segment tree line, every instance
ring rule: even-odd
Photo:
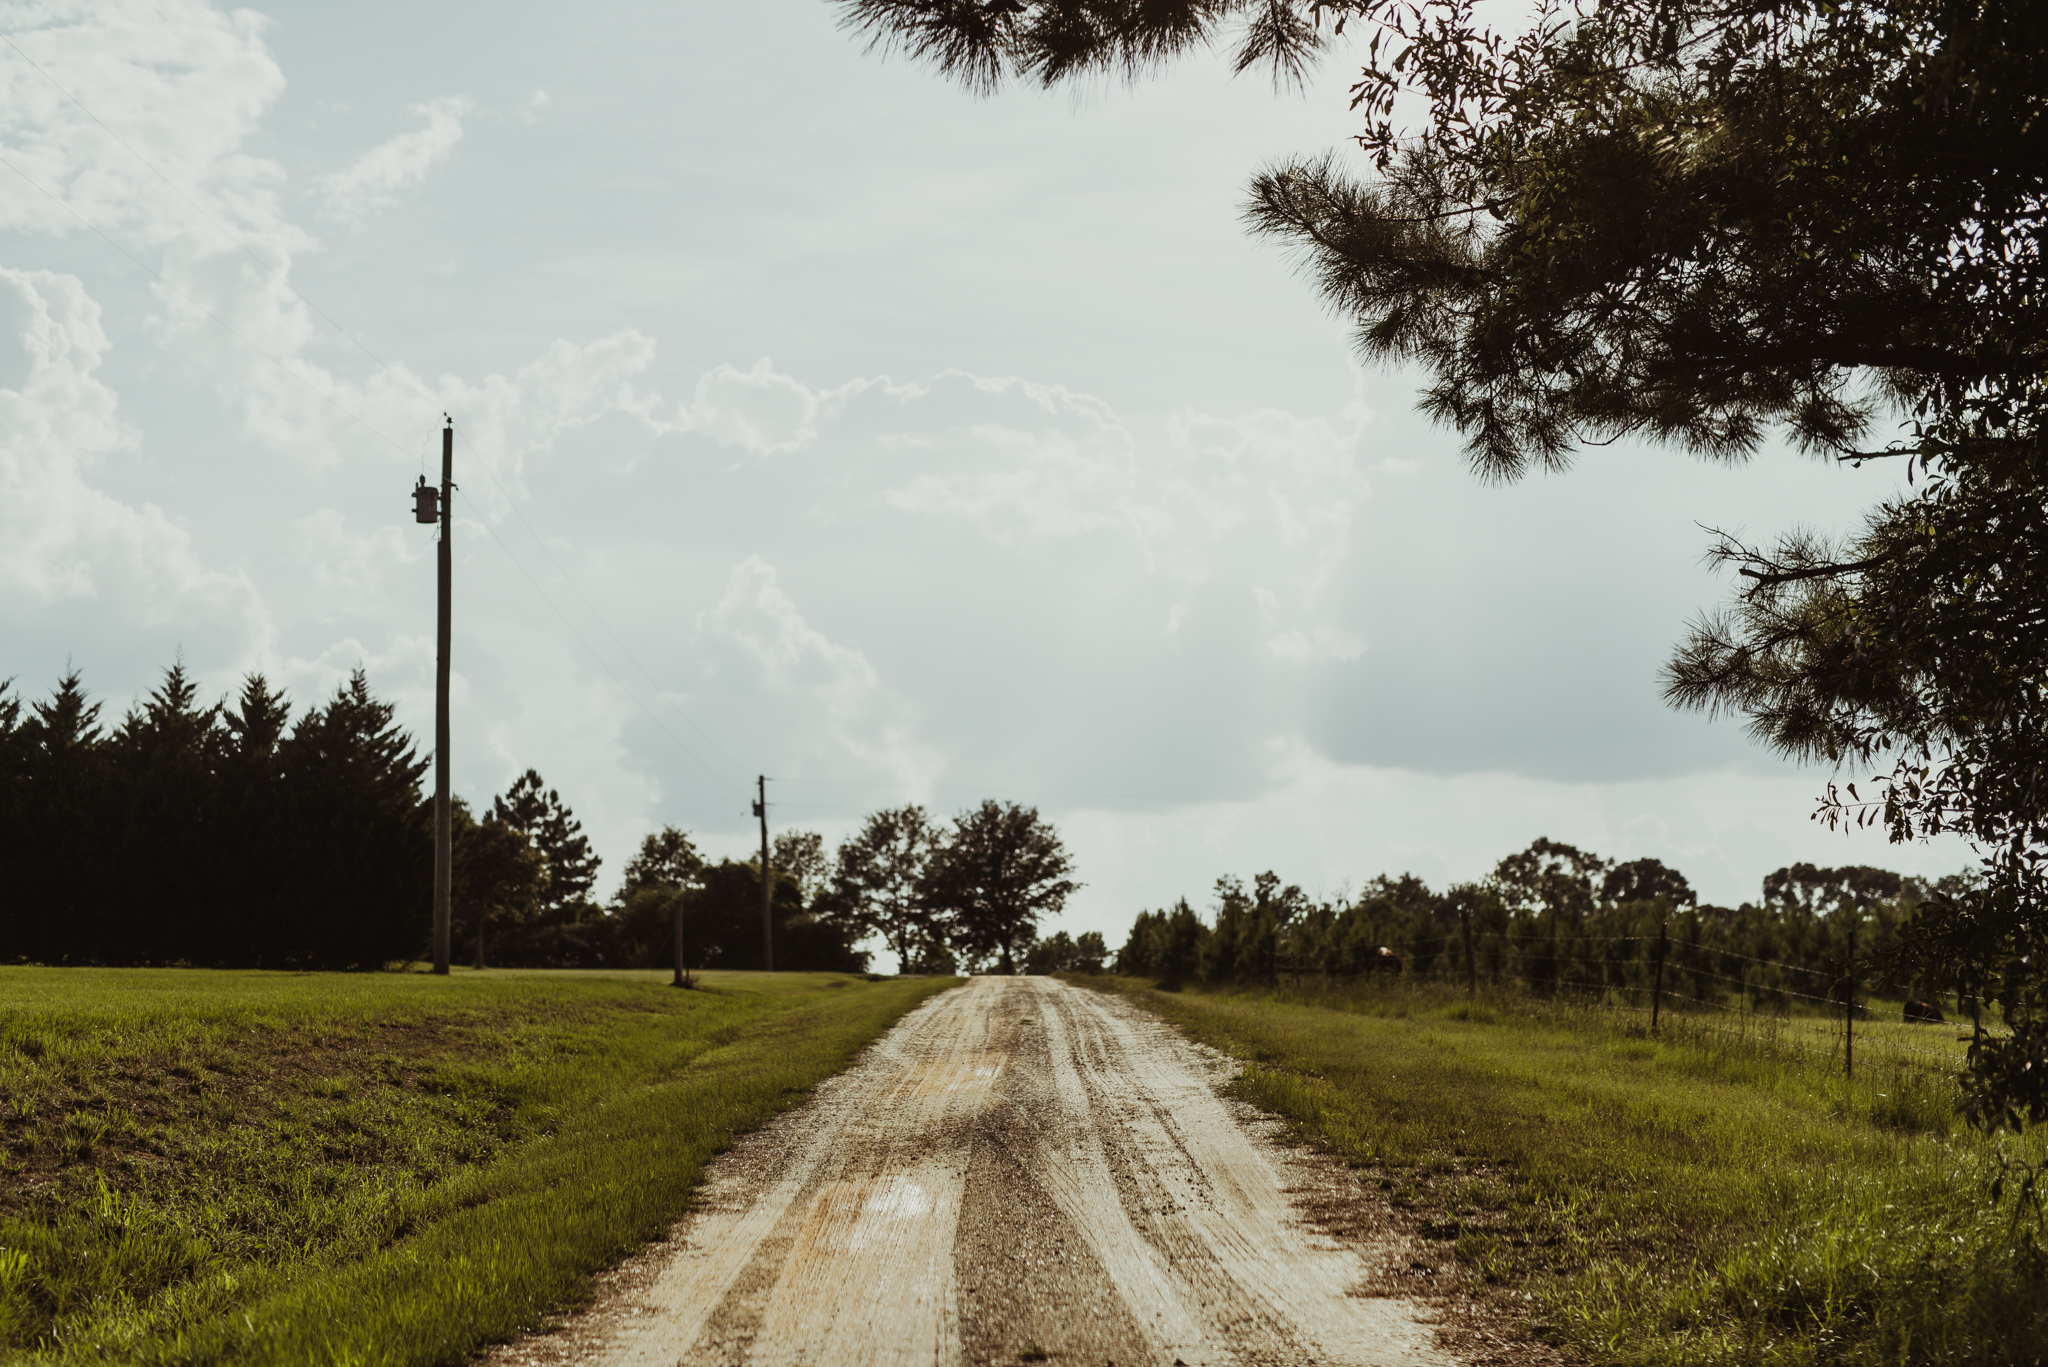
[[[1071,878],[1073,863],[1054,827],[1032,808],[989,799],[949,820],[934,817],[916,803],[871,813],[856,832],[829,854],[817,832],[785,831],[774,839],[769,860],[777,895],[807,925],[847,946],[879,936],[907,973],[1100,971],[1108,951],[1099,934],[1038,936],[1042,921],[1059,913],[1078,884]],[[752,918],[706,915],[720,880],[749,865],[707,865],[686,833],[670,826],[648,835],[627,869],[615,921],[632,943],[635,962],[722,967],[758,966],[759,882],[751,882]],[[680,955],[672,939],[680,915],[683,934]]]
[[[1664,990],[1708,1004],[1768,1009],[1835,1001],[1853,966],[1862,990],[1933,996],[1901,951],[1920,908],[1938,896],[1957,896],[1972,880],[1966,873],[1930,882],[1867,866],[1823,868],[1801,862],[1765,876],[1758,900],[1731,908],[1700,903],[1684,874],[1652,858],[1616,861],[1541,837],[1531,847],[1500,860],[1488,878],[1435,891],[1413,875],[1375,877],[1356,894],[1318,901],[1269,871],[1252,879],[1220,878],[1206,920],[1183,899],[1171,907],[1140,913],[1115,961],[1116,971],[1174,983],[1271,984],[1290,974],[1396,973],[1409,980],[1481,981],[1545,993],[1641,990],[1656,960],[1665,964]]]
[[[5,682],[0,697],[0,962],[366,970],[425,956],[431,913],[432,809],[421,783],[428,761],[358,669],[327,701],[300,714],[260,675],[250,675],[233,698],[205,705],[181,663],[115,723],[72,670],[46,700],[27,703]],[[834,852],[815,831],[784,831],[773,841],[768,878],[777,968],[843,971],[866,968],[860,941],[879,934],[906,970],[1100,968],[1108,953],[1099,936],[1037,936],[1073,890],[1072,862],[1053,827],[1029,807],[989,800],[947,821],[913,805],[876,813]],[[601,862],[563,796],[530,768],[480,813],[458,798],[452,808],[452,909],[458,952],[479,966],[666,967],[675,959],[678,916],[689,966],[743,969],[762,967],[760,860],[706,859],[689,834],[670,825],[645,837],[609,902],[595,899]]]

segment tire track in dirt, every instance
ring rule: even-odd
[[[820,1087],[811,1102],[744,1140],[712,1166],[702,1198],[628,1305],[612,1305],[563,1338],[548,1359],[619,1367],[1013,1363],[1036,1352],[1054,1362],[1259,1367],[1310,1363],[1386,1367],[1451,1367],[1416,1302],[1357,1294],[1367,1272],[1360,1253],[1314,1233],[1290,1196],[1291,1158],[1241,1124],[1218,1093],[1216,1065],[1169,1027],[1120,1000],[1039,978],[979,978],[911,1013],[848,1072]]]

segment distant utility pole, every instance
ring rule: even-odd
[[[414,489],[416,523],[439,525],[435,767],[436,785],[434,808],[435,842],[432,937],[433,973],[446,976],[450,970],[451,911],[450,906],[452,866],[451,851],[449,701],[452,602],[452,419],[444,420],[441,481],[438,489],[427,484],[422,475]]]
[[[753,804],[753,813],[760,820],[761,852],[760,856],[762,900],[763,966],[765,971],[773,971],[773,940],[771,906],[772,895],[769,836],[766,815],[765,776],[758,776],[758,795]]]

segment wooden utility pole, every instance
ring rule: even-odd
[[[765,775],[757,777],[757,798],[753,805],[754,813],[760,821],[761,847],[760,857],[762,930],[763,938],[763,971],[773,971],[772,888],[772,877],[765,791]]]
[[[450,719],[449,709],[452,603],[452,420],[447,421],[443,431],[441,480],[438,489],[420,478],[414,490],[416,523],[438,525],[438,611],[437,634],[434,828],[435,852],[432,922],[433,973],[445,976],[450,971],[451,909]],[[479,925],[478,966],[482,966],[482,937]]]

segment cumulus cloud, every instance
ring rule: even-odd
[[[914,715],[906,703],[885,688],[877,671],[859,650],[835,642],[810,624],[780,584],[774,567],[755,555],[733,567],[719,603],[699,620],[700,635],[736,645],[751,662],[764,686],[773,693],[804,706],[789,721],[810,733],[793,750],[840,770],[848,759],[862,776],[884,781],[912,797],[923,798],[946,763],[943,755],[917,738]]]
[[[108,347],[98,306],[75,276],[0,267],[0,314],[20,323],[18,334],[0,337],[0,356],[7,357],[10,386],[0,389],[0,591],[23,607],[57,608],[69,600],[104,600],[131,624],[155,625],[179,619],[222,625],[253,651],[268,637],[267,616],[248,579],[206,568],[186,532],[156,506],[124,504],[90,485],[90,466],[110,452],[134,446],[139,439],[119,418],[117,396],[95,374]]]
[[[920,385],[869,377],[815,390],[763,362],[744,372],[725,365],[706,374],[675,418],[648,420],[766,456],[813,452],[812,472],[826,485],[873,489],[885,508],[929,526],[966,527],[992,546],[1016,551],[1085,542],[1059,554],[1133,561],[1135,575],[1179,591],[1247,594],[1264,632],[1257,645],[1273,661],[1293,665],[1356,658],[1366,640],[1342,620],[1333,590],[1352,547],[1353,522],[1371,491],[1360,467],[1359,446],[1370,415],[1359,409],[1334,422],[1271,409],[1231,415],[1185,412],[1140,431],[1101,398],[1026,379],[945,372]],[[1163,631],[1170,636],[1186,617],[1185,603],[1167,608]]]
[[[327,212],[346,221],[359,221],[373,212],[396,202],[401,192],[423,182],[430,170],[449,157],[464,135],[463,120],[475,106],[465,97],[443,97],[409,106],[409,112],[423,119],[423,127],[395,136],[366,152],[344,170],[326,176],[318,183]]]
[[[698,379],[693,400],[680,408],[673,425],[675,430],[697,432],[725,445],[737,446],[754,455],[768,455],[802,449],[816,437],[820,398],[798,381],[775,371],[770,360],[763,358],[747,371],[721,364]]]
[[[387,524],[362,535],[350,534],[343,513],[334,509],[324,509],[297,520],[299,554],[310,567],[314,583],[365,595],[381,591],[386,574],[393,568],[424,558],[426,551],[416,538],[408,538],[400,525]]]
[[[232,245],[215,222],[248,240],[259,255],[299,248],[311,239],[285,222],[277,204],[284,171],[273,161],[246,155],[241,145],[285,88],[284,76],[261,40],[269,20],[249,9],[225,13],[197,0],[74,0],[36,7],[33,26],[14,29],[9,38],[28,58],[0,52],[0,134],[14,163],[48,195],[10,175],[0,186],[0,229],[67,235],[85,230],[50,194],[101,228],[146,243]]]

